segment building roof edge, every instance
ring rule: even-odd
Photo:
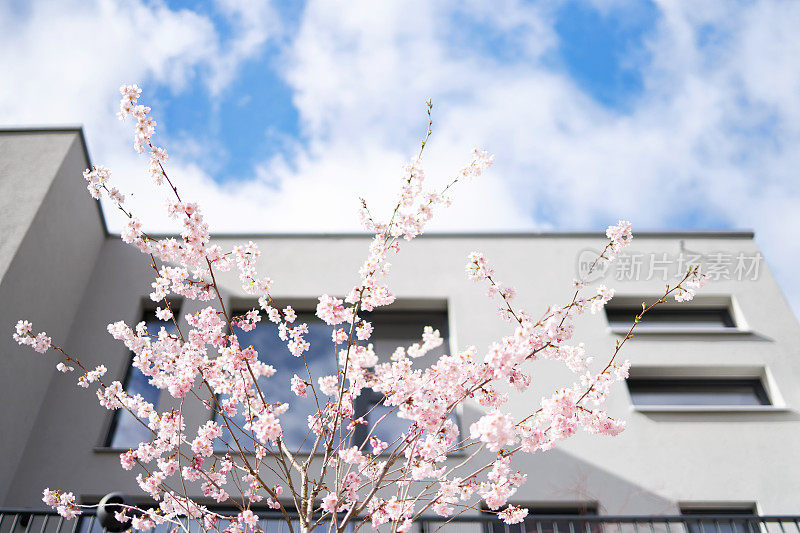
[[[567,231],[550,231],[546,232],[429,232],[417,238],[546,238],[606,238],[605,232]],[[248,232],[244,233],[228,233],[220,232],[216,233],[212,231],[212,238],[231,239],[336,239],[367,238],[373,235],[366,232],[316,233],[306,232],[290,233],[286,232],[274,233],[265,232],[261,233]],[[754,232],[750,230],[669,230],[667,231],[646,231],[634,232],[634,238],[662,238],[666,239],[687,238],[738,239],[754,239]],[[153,238],[177,237],[177,234],[149,232]],[[117,232],[111,236],[120,236]]]

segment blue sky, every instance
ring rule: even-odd
[[[185,138],[204,139],[222,148],[222,153],[211,162],[208,172],[219,183],[246,178],[261,160],[277,155],[286,149],[287,141],[303,141],[300,119],[292,98],[293,92],[281,73],[286,59],[281,49],[297,30],[304,3],[281,2],[274,5],[282,23],[282,34],[239,65],[237,73],[220,95],[213,94],[203,85],[195,84],[176,94],[170,87],[162,86],[154,93],[168,135]],[[588,95],[601,105],[621,113],[629,112],[644,89],[641,68],[650,58],[644,42],[654,29],[659,13],[653,2],[641,2],[627,9],[599,9],[583,1],[569,1],[552,11],[553,27],[558,43],[542,59],[549,67],[569,77]],[[511,32],[500,31],[472,13],[454,11],[453,20],[457,30],[452,32],[451,45],[480,53],[496,61],[513,63],[524,53]],[[169,1],[167,5],[176,10],[192,10],[208,13],[218,27],[223,42],[231,39],[237,29],[212,2]]]
[[[221,157],[215,157],[210,172],[214,180],[221,182],[246,178],[251,175],[253,167],[262,159],[280,153],[285,147],[287,137],[299,140],[301,132],[297,111],[292,102],[292,92],[281,76],[281,46],[290,32],[297,30],[302,3],[283,2],[274,5],[279,13],[285,35],[278,38],[278,42],[267,42],[255,53],[237,67],[236,74],[219,96],[202,84],[195,84],[177,94],[168,86],[159,87],[153,96],[162,104],[159,108],[170,135],[186,138],[205,139],[222,148]],[[207,13],[218,27],[220,38],[224,44],[234,38],[238,28],[225,18],[225,12],[212,2],[171,1],[166,3],[174,10],[191,10]]]
[[[169,150],[171,174],[202,204],[213,231],[357,231],[357,197],[364,196],[377,211],[391,204],[401,166],[412,156],[425,129],[424,100],[434,99],[434,133],[424,161],[431,187],[445,183],[475,145],[496,154],[496,165],[483,178],[458,191],[456,205],[440,214],[431,229],[438,231],[600,230],[621,218],[632,220],[634,230],[751,228],[796,308],[800,308],[800,284],[792,273],[800,255],[798,202],[800,157],[800,3],[775,0],[723,1],[546,0],[349,2],[220,0],[169,2],[158,0],[40,0],[2,4],[0,7],[0,122],[6,124],[83,123],[94,163],[110,166],[121,189],[133,192],[130,202],[151,230],[172,230],[159,202],[145,201],[155,191],[144,178],[146,163],[131,150],[131,127],[113,118],[119,84],[139,82],[159,124],[156,140]],[[109,226],[119,228],[120,219],[108,212]]]
[[[625,11],[615,10],[603,12],[588,4],[576,1],[567,3],[558,9],[554,26],[559,42],[554,53],[553,65],[562,65],[568,74],[587,93],[600,103],[620,112],[630,111],[633,102],[644,90],[641,67],[649,61],[650,55],[645,46],[647,36],[653,32],[659,15],[655,5],[650,2],[642,2]]]

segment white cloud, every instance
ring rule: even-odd
[[[760,243],[796,307],[800,309],[800,282],[795,281],[792,265],[800,259],[800,246],[790,233],[800,227],[800,183],[795,173],[800,163],[800,71],[800,36],[793,24],[800,16],[800,3],[761,1],[748,3],[660,1],[655,29],[643,43],[651,59],[642,69],[644,91],[622,112],[603,107],[551,60],[559,41],[553,25],[557,3],[489,2],[308,2],[295,35],[282,33],[268,4],[223,0],[215,4],[235,29],[233,41],[224,41],[212,17],[131,0],[122,4],[99,1],[91,4],[35,3],[27,15],[0,15],[0,63],[12,76],[0,77],[0,121],[19,123],[85,122],[95,162],[111,165],[126,188],[140,187],[145,162],[130,152],[129,128],[113,120],[114,89],[121,81],[140,80],[146,88],[202,83],[221,99],[242,62],[258,55],[271,35],[279,35],[285,49],[279,61],[299,115],[301,138],[286,142],[286,151],[256,166],[252,178],[218,185],[197,164],[203,157],[170,160],[170,168],[188,194],[205,205],[208,220],[217,231],[336,231],[357,229],[356,197],[363,194],[374,206],[389,205],[402,163],[414,152],[425,125],[423,101],[434,99],[434,134],[425,162],[432,183],[443,183],[476,144],[496,153],[496,167],[483,179],[458,190],[456,203],[433,228],[470,230],[542,228],[599,229],[623,216],[642,229],[715,224],[755,228]],[[166,221],[140,192],[131,200],[137,211],[156,217],[150,227],[164,230]],[[606,17],[631,6],[621,0],[602,4]],[[489,53],[499,46],[504,54]]]
[[[214,68],[214,73],[209,84],[211,92],[214,96],[219,96],[235,74],[238,67],[243,61],[257,55],[263,51],[263,46],[269,37],[275,37],[281,33],[281,27],[279,23],[278,16],[266,0],[215,0],[216,9],[233,27],[233,38],[223,46],[215,57],[210,58]]]
[[[160,202],[154,205],[146,200],[153,188],[142,179],[147,162],[132,151],[131,123],[121,124],[114,118],[119,98],[117,90],[120,84],[138,82],[148,90],[157,117],[159,102],[152,99],[153,89],[165,86],[177,95],[191,84],[202,84],[210,94],[220,95],[232,81],[242,63],[261,52],[264,44],[277,31],[273,12],[266,2],[218,0],[219,18],[185,9],[172,11],[165,3],[139,0],[49,1],[44,0],[16,7],[0,5],[0,65],[5,75],[0,76],[0,123],[19,125],[83,124],[94,163],[109,166],[131,202],[145,217],[154,216],[154,226],[167,224],[160,212]],[[191,161],[177,161],[172,170],[186,176],[187,185],[213,197],[219,191],[211,179]],[[119,226],[120,217],[106,209],[111,227]],[[218,28],[224,22],[228,37]]]
[[[631,218],[639,229],[711,224],[755,228],[761,244],[796,306],[800,306],[800,286],[791,274],[800,249],[789,236],[791,228],[800,228],[800,217],[789,208],[800,200],[800,183],[797,179],[800,91],[798,58],[800,35],[792,28],[800,13],[798,4],[762,2],[734,6],[729,3],[660,3],[655,32],[644,41],[653,59],[643,69],[644,90],[626,113],[605,109],[564,73],[542,58],[557,45],[551,11],[509,2],[494,13],[473,5],[465,9],[444,3],[405,3],[379,8],[353,1],[347,9],[322,2],[311,2],[289,56],[287,79],[295,91],[295,101],[310,141],[293,159],[297,169],[287,172],[281,166],[261,172],[281,175],[283,188],[275,204],[302,205],[302,192],[333,182],[341,189],[332,205],[339,205],[352,188],[366,189],[366,196],[382,196],[373,189],[374,170],[358,158],[343,166],[339,162],[360,147],[371,154],[384,150],[396,159],[411,153],[422,126],[420,103],[430,95],[438,105],[434,137],[428,162],[436,175],[456,167],[470,144],[484,145],[497,155],[497,165],[479,193],[463,188],[467,199],[437,227],[466,229],[511,228],[552,225],[558,228],[600,228],[619,217]],[[457,46],[461,20],[452,14],[460,10],[484,26],[483,31],[502,34],[518,54],[498,61],[479,46]],[[317,211],[323,219],[340,220],[338,213]]]

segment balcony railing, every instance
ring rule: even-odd
[[[599,516],[543,515],[530,516],[521,524],[507,525],[490,515],[482,514],[474,516],[463,516],[447,519],[435,516],[425,517],[415,522],[414,533],[647,533],[800,533],[800,515],[773,516],[727,515],[637,516]],[[79,518],[68,521],[51,511],[19,509],[0,509],[0,533],[106,533],[92,512],[84,512]],[[259,527],[265,533],[289,533],[289,529],[279,513],[272,512],[259,513]],[[154,528],[153,533],[168,533],[175,527],[166,523]],[[191,533],[204,533],[198,525],[193,525]],[[327,524],[322,524],[316,531],[327,532]],[[367,526],[361,531],[371,531],[371,527]],[[225,528],[225,524],[220,524],[220,531]],[[299,528],[294,527],[295,533],[299,533]]]

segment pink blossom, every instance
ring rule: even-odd
[[[468,278],[476,282],[484,280],[494,275],[494,270],[489,267],[485,257],[482,253],[476,252],[469,253],[469,260],[467,264],[466,270]]]
[[[479,440],[487,444],[487,449],[494,452],[499,451],[502,447],[513,444],[517,441],[517,436],[515,430],[514,422],[511,416],[502,413],[498,411],[493,411],[488,414],[480,418],[477,422],[472,424],[470,428],[470,434],[471,438]]]
[[[323,394],[325,394],[328,396],[338,396],[339,390],[339,382],[337,376],[330,375],[318,378],[319,387]]]
[[[466,178],[473,178],[478,176],[493,164],[494,160],[494,156],[489,154],[487,151],[474,148],[472,154],[472,158],[468,165],[460,171],[460,175]]]
[[[120,455],[120,461],[123,469],[127,470],[131,470],[136,463],[136,455],[134,451],[130,450],[121,454]]]
[[[269,442],[274,444],[282,434],[282,429],[279,420],[274,414],[268,412],[260,415],[254,420],[245,424],[245,429],[251,429],[258,440],[263,443]]]
[[[327,295],[320,296],[316,311],[316,315],[328,325],[336,325],[341,323],[348,319],[347,313],[343,305],[343,301],[334,297],[331,297]]]
[[[323,511],[332,513],[336,512],[337,508],[338,499],[335,493],[328,493],[322,500],[321,508]]]
[[[416,343],[409,347],[407,351],[407,355],[413,358],[418,358],[423,356],[432,350],[442,345],[443,339],[441,338],[439,330],[433,330],[433,328],[429,326],[425,326],[423,331],[422,340],[423,340],[422,344]]]
[[[295,311],[294,310],[291,306],[287,306],[283,311],[284,319],[287,323],[293,323],[296,319],[297,316]]]
[[[19,337],[27,337],[31,333],[32,325],[29,321],[25,320],[19,320],[15,327],[15,335]]]
[[[611,247],[614,252],[617,252],[632,242],[631,223],[629,222],[620,220],[616,226],[609,226],[606,231],[606,235],[610,240]]]
[[[303,397],[307,397],[307,387],[308,383],[300,378],[296,373],[291,380],[291,388],[292,392],[298,396]]]
[[[440,516],[447,517],[451,516],[454,511],[454,507],[446,503],[439,501],[438,501],[432,505],[433,512]]]
[[[687,279],[683,285],[676,287],[676,291],[674,297],[677,302],[684,302],[692,300],[697,290],[703,287],[708,282],[708,276],[704,274],[700,274],[698,270],[696,269],[689,274]]]
[[[348,464],[362,464],[366,459],[358,448],[354,446],[347,449],[339,451],[339,455],[344,462]]]
[[[59,500],[57,491],[52,491],[48,488],[43,490],[43,496],[42,501],[47,505],[51,507],[57,507]]]
[[[43,492],[43,496],[42,500],[49,506],[55,508],[58,514],[63,517],[69,519],[73,518],[81,514],[81,512],[77,504],[73,493],[67,492],[52,491],[46,488]]]
[[[365,340],[369,339],[373,331],[373,327],[372,327],[371,323],[365,321],[361,321],[356,328],[356,335],[359,340]]]
[[[500,450],[504,446],[514,444],[517,440],[517,436],[514,430],[514,421],[510,416],[497,411],[493,411],[483,416],[476,422],[470,426],[470,436],[474,439],[480,439],[481,442],[485,442],[489,451],[495,452]]]
[[[258,522],[258,518],[251,510],[248,509],[238,514],[237,520],[240,524],[244,524],[252,529],[256,529]]]
[[[381,440],[376,436],[372,436],[369,441],[372,448],[372,453],[375,455],[379,455],[388,447],[388,443]]]
[[[591,306],[591,310],[592,314],[599,312],[605,305],[609,301],[613,298],[614,290],[608,288],[604,285],[600,285],[597,289],[597,294],[598,298],[595,298],[592,302]]]
[[[15,331],[12,335],[13,339],[19,344],[29,346],[39,353],[45,353],[51,347],[51,339],[47,336],[45,332],[41,332],[35,335],[31,332],[32,325],[29,321],[21,320],[16,323]]]
[[[348,338],[348,333],[343,329],[339,328],[335,328],[332,333],[332,341],[336,344],[341,344],[345,342]]]
[[[191,446],[193,452],[202,456],[210,456],[213,452],[213,443],[214,439],[222,437],[222,430],[216,422],[212,421],[208,421],[198,429],[198,436],[192,441]]]
[[[502,519],[506,524],[514,524],[521,523],[528,514],[529,513],[528,509],[524,508],[517,507],[510,505],[498,514],[498,517]]]

